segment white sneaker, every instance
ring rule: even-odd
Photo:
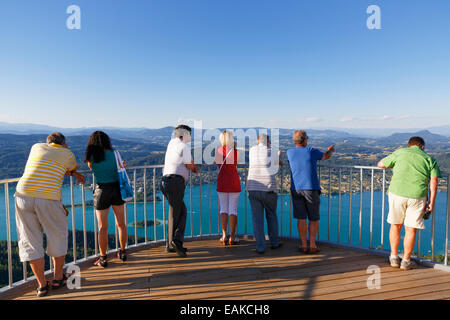
[[[390,256],[389,259],[391,267],[398,268],[400,267],[400,259],[397,255],[397,257]]]
[[[416,263],[411,260],[407,262],[408,261],[402,260],[401,262],[400,269],[403,270],[408,270],[413,269],[417,267]]]

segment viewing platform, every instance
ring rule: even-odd
[[[235,246],[222,246],[219,242],[218,205],[214,188],[214,167],[202,166],[199,176],[191,176],[187,185],[185,199],[188,211],[185,244],[189,251],[186,259],[165,251],[168,205],[166,200],[157,201],[157,182],[161,175],[161,165],[127,168],[137,197],[127,205],[128,247],[129,256],[127,263],[117,259],[117,230],[112,219],[110,236],[115,238],[115,245],[109,245],[109,265],[105,269],[91,265],[98,254],[97,227],[92,208],[89,204],[87,188],[92,180],[84,186],[76,185],[72,178],[63,197],[64,204],[70,200],[68,221],[71,232],[65,266],[76,265],[81,268],[81,288],[52,290],[47,297],[36,298],[36,282],[27,264],[18,261],[14,219],[13,188],[18,179],[1,180],[5,194],[5,202],[0,223],[0,229],[6,237],[7,271],[1,271],[9,282],[0,289],[0,299],[39,300],[93,299],[228,299],[232,300],[263,299],[365,299],[450,299],[450,268],[448,264],[449,196],[449,176],[446,172],[440,182],[441,189],[435,214],[426,223],[426,229],[419,233],[413,259],[420,264],[417,269],[404,271],[390,267],[388,260],[389,250],[386,195],[387,185],[386,171],[373,167],[319,166],[319,174],[324,192],[321,199],[321,223],[318,238],[322,252],[315,254],[303,254],[298,251],[299,243],[290,195],[280,190],[278,212],[281,239],[284,244],[280,249],[272,250],[269,245],[264,255],[256,254],[251,226],[251,211],[243,188],[238,213],[238,231],[241,242]],[[369,289],[368,280],[373,274],[367,268],[379,267],[380,287]],[[288,181],[286,169],[279,172],[278,181]],[[243,184],[246,179],[246,168],[240,168]],[[51,263],[46,274],[50,279],[53,273]],[[154,221],[149,226],[146,221]]]
[[[9,295],[3,296],[3,299],[69,300],[74,299],[92,300],[109,299],[134,300],[145,299],[215,299],[238,300],[267,299],[319,299],[323,300],[358,299],[450,299],[450,273],[423,267],[414,270],[404,271],[390,267],[385,256],[376,255],[365,252],[323,245],[322,252],[312,255],[301,255],[298,251],[298,242],[291,240],[285,240],[281,248],[274,250],[268,249],[264,256],[255,253],[253,240],[243,239],[239,245],[222,247],[217,239],[186,241],[189,252],[187,258],[180,258],[174,253],[166,253],[164,245],[135,251],[129,255],[129,260],[125,263],[116,258],[112,259],[106,269],[93,266],[86,266],[81,269],[81,289],[70,290],[66,288],[53,291],[47,296],[42,298],[36,297],[34,288],[25,288]],[[379,266],[381,274],[381,289],[368,289],[367,280],[371,274],[367,273],[367,268],[373,265]]]

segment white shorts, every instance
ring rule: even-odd
[[[19,254],[21,262],[34,260],[44,257],[43,238],[43,232],[45,232],[47,240],[47,255],[53,257],[58,257],[66,255],[68,247],[68,233],[67,218],[61,202],[59,201],[28,197],[15,196],[16,217],[16,221],[18,240]]]
[[[419,229],[425,229],[424,221],[423,217],[425,212],[425,207],[427,202],[426,198],[417,199],[413,199],[395,195],[396,194],[389,193],[389,212],[387,222],[391,224],[403,224],[407,227]]]
[[[240,192],[218,192],[219,201],[220,205],[220,213],[226,213],[230,215],[237,215],[237,211],[238,203]]]

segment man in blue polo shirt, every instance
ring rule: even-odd
[[[320,251],[315,242],[316,235],[318,230],[320,218],[320,195],[321,191],[320,184],[317,173],[317,160],[328,160],[335,150],[334,145],[329,147],[327,152],[324,153],[317,149],[307,147],[308,137],[304,130],[298,130],[293,135],[293,140],[297,147],[288,150],[287,155],[291,172],[291,190],[293,206],[293,214],[294,218],[298,219],[297,226],[302,246],[299,248],[300,252],[305,253],[309,252],[316,253]],[[307,246],[307,228],[309,230],[310,247]],[[307,226],[306,219],[308,218],[309,222],[309,229]]]

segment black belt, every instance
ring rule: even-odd
[[[176,174],[171,174],[167,175],[164,175],[163,178],[182,178],[184,181],[184,177],[180,175]]]

